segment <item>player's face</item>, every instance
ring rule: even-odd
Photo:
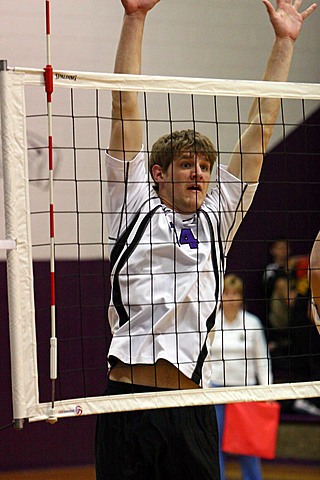
[[[162,178],[159,184],[159,193],[160,197],[165,204],[174,210],[181,213],[192,213],[198,210],[201,206],[206,196],[208,189],[211,175],[210,168],[210,163],[205,156],[191,152],[183,152],[169,166],[167,171],[162,173]]]

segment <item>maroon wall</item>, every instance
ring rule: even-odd
[[[101,395],[105,387],[106,357],[110,336],[107,326],[106,307],[109,298],[108,275],[108,263],[94,262],[56,262],[56,286],[58,353],[58,365],[59,379],[56,384],[57,392],[56,399]],[[1,453],[0,458],[0,470],[7,470],[53,466],[91,464],[94,460],[94,442],[95,416],[61,419],[53,425],[42,422],[25,423],[23,430],[15,430],[12,426],[1,431],[0,436]],[[34,267],[39,380],[40,390],[40,401],[51,401],[51,383],[49,379],[49,361],[50,311],[49,264],[36,261]],[[0,312],[1,363],[0,428],[12,422],[10,367],[6,280],[6,263],[0,263],[0,289],[1,293]]]

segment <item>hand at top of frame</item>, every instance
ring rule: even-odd
[[[298,10],[302,4],[302,0],[276,0],[277,8],[275,9],[269,0],[262,0],[266,7],[277,38],[288,38],[294,42],[298,38],[302,25],[303,21],[313,13],[317,6],[316,2],[300,13]]]
[[[137,13],[137,12],[146,13],[154,7],[160,0],[121,0],[123,6],[127,15],[129,15]]]

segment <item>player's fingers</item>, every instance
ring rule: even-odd
[[[298,10],[300,7],[302,3],[302,0],[295,0],[294,5],[294,7]]]
[[[302,18],[304,19],[310,16],[314,11],[317,7],[317,4],[315,3],[314,2],[311,6],[301,13]]]
[[[274,13],[274,11],[275,11],[273,6],[269,0],[262,0],[262,1],[266,7],[269,14],[270,15]]]

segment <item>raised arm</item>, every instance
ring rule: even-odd
[[[310,284],[312,295],[312,299],[316,307],[317,313],[320,318],[320,231],[319,231],[314,243],[311,253],[310,258],[310,270],[309,274]],[[317,325],[318,330],[320,334],[320,326],[318,323]],[[314,322],[317,319],[313,317]]]
[[[232,174],[246,182],[257,182],[259,178],[263,162],[263,158],[269,141],[271,137],[280,106],[280,99],[264,98],[254,100],[248,118],[248,126],[236,146],[227,168]],[[298,37],[304,20],[313,13],[316,7],[315,3],[301,13],[297,12],[303,0],[276,0],[277,8],[275,9],[269,0],[262,0],[266,7],[275,35],[275,40],[267,65],[263,80],[268,81],[283,82],[287,81],[293,53],[294,44]]]
[[[138,105],[138,96],[136,92],[124,92],[114,91],[112,94],[112,125],[109,146],[109,153],[113,156],[120,159],[131,160],[141,148],[142,142],[142,128]],[[160,0],[121,0],[125,11],[123,21],[121,33],[116,56],[114,72],[122,74],[140,74],[141,68],[141,59],[142,41],[145,21],[148,11],[152,9]]]

